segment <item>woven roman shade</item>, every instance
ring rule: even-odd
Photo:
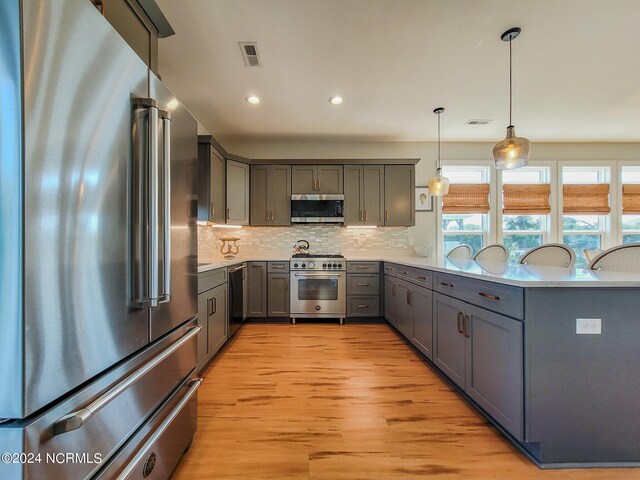
[[[640,214],[640,184],[622,184],[622,198],[623,214]]]
[[[611,210],[609,204],[609,184],[565,184],[563,187],[563,212],[566,214],[608,214]]]
[[[471,214],[479,214],[488,213],[490,209],[489,198],[490,184],[452,184],[450,185],[448,194],[443,196],[443,203],[442,212],[446,214],[456,213]]]
[[[549,200],[551,189],[550,184],[503,184],[503,214],[522,215],[546,215],[550,213],[551,209]]]

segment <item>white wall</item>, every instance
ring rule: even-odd
[[[263,159],[285,159],[308,158],[331,159],[368,158],[421,158],[416,167],[416,186],[425,185],[434,172],[437,152],[435,142],[334,142],[312,141],[242,141],[231,139],[217,138],[228,152],[250,158]],[[640,143],[532,143],[530,161],[571,161],[604,160],[608,161],[627,160],[640,161]],[[491,160],[493,143],[442,143],[442,158],[444,163],[448,160]],[[436,213],[416,212],[416,226],[409,229],[410,243],[436,247],[437,239]]]

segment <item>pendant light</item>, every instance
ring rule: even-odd
[[[508,30],[501,35],[502,40],[509,43],[509,125],[507,128],[506,138],[495,145],[493,149],[493,155],[496,169],[501,170],[508,170],[522,167],[527,165],[530,151],[530,144],[529,140],[523,137],[517,137],[512,122],[512,40],[518,37],[521,31],[520,27],[515,27]]]
[[[438,140],[437,147],[438,151],[436,169],[436,175],[429,180],[428,185],[428,189],[431,196],[443,196],[447,194],[449,189],[449,179],[442,176],[441,160],[441,156],[440,154],[441,150],[440,127],[440,114],[445,111],[444,107],[437,107],[433,112],[437,115],[438,121]]]

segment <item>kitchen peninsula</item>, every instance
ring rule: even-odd
[[[535,462],[543,468],[613,466],[640,466],[640,418],[629,414],[640,402],[640,392],[636,380],[640,374],[636,339],[640,337],[638,317],[640,277],[631,274],[471,261],[440,260],[384,254],[353,253],[345,255],[350,269],[367,264],[377,265],[384,318],[409,342],[469,401]],[[286,254],[212,262],[199,267],[200,272],[221,269],[240,262],[287,261]],[[577,319],[599,319],[600,334],[577,334]]]

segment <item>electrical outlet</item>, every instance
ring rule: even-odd
[[[600,318],[576,318],[576,334],[582,334],[599,335],[602,333],[601,328],[602,326]]]

